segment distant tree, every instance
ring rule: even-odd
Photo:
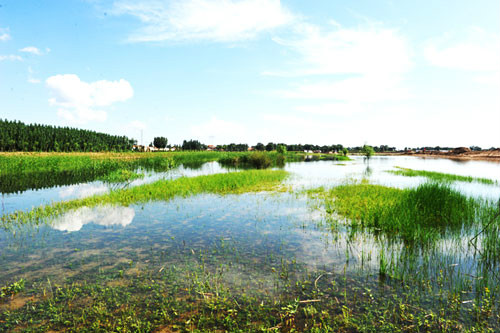
[[[277,152],[281,154],[285,154],[287,151],[286,145],[284,144],[278,144],[277,147]]]
[[[205,150],[207,146],[201,143],[197,140],[190,140],[188,141],[184,140],[182,145],[182,149],[185,150]]]
[[[347,156],[348,152],[348,149],[347,148],[343,148],[342,151],[343,155],[346,156]]]
[[[153,141],[154,147],[161,149],[162,149],[166,148],[168,141],[166,137],[155,137]]]
[[[265,146],[266,151],[272,151],[276,149],[276,145],[274,143],[270,142],[266,145],[266,148]]]
[[[262,151],[266,150],[265,149],[265,148],[264,144],[259,142],[255,147],[255,150]]]
[[[56,127],[48,125],[30,124],[25,124],[19,121],[12,121],[0,119],[0,151],[62,151],[66,152],[73,151],[90,151],[91,146],[93,151],[98,150],[130,150],[132,147],[131,139],[123,136],[115,136],[92,131],[65,127]]]
[[[371,159],[370,158],[374,153],[374,148],[368,145],[364,145],[362,149],[362,153],[364,154],[367,159]]]

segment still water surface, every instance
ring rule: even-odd
[[[331,228],[323,211],[303,195],[292,193],[253,193],[240,195],[203,195],[127,207],[109,206],[94,208],[83,208],[63,214],[48,225],[36,227],[25,226],[8,231],[0,230],[0,285],[23,277],[28,281],[45,281],[49,279],[63,283],[72,279],[91,279],[99,270],[112,268],[119,264],[127,264],[130,270],[161,270],[164,266],[185,265],[197,255],[205,254],[217,262],[232,263],[224,276],[225,283],[247,290],[272,293],[276,278],[272,269],[284,263],[293,263],[295,269],[290,273],[299,276],[305,272],[319,272],[352,274],[358,276],[375,276],[379,266],[381,255],[402,262],[407,254],[406,246],[369,233],[351,233],[343,226]],[[421,159],[413,157],[375,157],[367,164],[361,157],[348,162],[327,161],[290,163],[284,168],[293,174],[286,182],[297,190],[323,186],[329,187],[366,177],[372,183],[404,188],[416,186],[426,180],[422,178],[397,176],[384,172],[398,166],[420,170],[436,171],[469,176],[490,178],[500,182],[500,164],[474,161],[460,162],[443,159]],[[426,266],[422,268],[422,259],[411,252],[413,262],[408,262],[407,272],[430,276],[438,273],[453,276],[476,273],[475,257],[465,240],[445,239],[425,253]],[[64,200],[110,191],[109,185],[99,182],[83,184],[6,195],[2,197],[2,213],[58,200]],[[213,161],[196,170],[181,168],[163,173],[151,173],[141,180],[134,181],[130,187],[163,178],[172,179],[179,177],[228,172]],[[496,200],[500,197],[500,185],[455,182],[454,186],[468,195]]]

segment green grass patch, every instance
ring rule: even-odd
[[[452,189],[447,184],[433,183],[425,183],[414,189],[397,189],[379,185],[363,184],[352,184],[339,186],[327,191],[322,189],[310,191],[312,195],[318,195],[323,201],[326,211],[331,214],[336,213],[347,218],[352,227],[369,228],[402,238],[407,241],[419,241],[432,240],[449,231],[459,231],[463,228],[480,222],[492,213],[490,205],[467,197]]]
[[[288,173],[281,170],[249,170],[238,172],[201,176],[189,178],[185,177],[174,180],[161,180],[153,183],[120,190],[115,190],[107,194],[69,201],[57,202],[49,205],[41,206],[30,211],[18,211],[1,217],[1,223],[5,228],[14,223],[25,223],[31,221],[39,222],[45,218],[59,215],[69,210],[84,207],[92,207],[107,204],[128,205],[136,203],[143,203],[151,201],[168,200],[178,196],[184,197],[204,193],[211,193],[222,194],[251,192],[275,189],[276,185],[287,177]]]
[[[390,170],[386,172],[393,174],[410,177],[425,177],[434,181],[447,182],[461,181],[464,182],[476,182],[486,184],[497,184],[497,182],[491,179],[475,177],[450,174],[430,171],[407,169],[409,168],[395,167],[399,170]]]

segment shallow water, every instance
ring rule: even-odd
[[[314,201],[296,193],[256,193],[239,195],[201,195],[169,201],[119,207],[83,208],[63,214],[48,225],[19,227],[9,231],[0,231],[0,285],[22,278],[31,282],[51,281],[58,283],[95,279],[101,272],[115,270],[129,276],[143,272],[160,272],[172,266],[187,271],[202,263],[213,268],[224,267],[221,283],[235,290],[243,290],[247,293],[278,295],[285,276],[287,281],[299,280],[310,274],[317,277],[347,274],[357,281],[377,280],[382,256],[391,265],[399,267],[392,274],[409,275],[437,283],[439,275],[446,277],[450,291],[458,285],[479,283],[475,276],[480,270],[475,253],[465,238],[455,237],[442,239],[429,249],[413,249],[400,242],[390,240],[383,236],[365,232],[351,233],[343,224],[332,227],[323,211],[317,208]],[[436,171],[489,178],[500,181],[500,164],[474,161],[465,163],[448,160],[429,159],[425,160],[412,157],[374,157],[368,163],[360,157],[346,163],[329,161],[290,163],[284,168],[293,174],[286,182],[297,190],[323,186],[328,187],[364,178],[373,183],[403,188],[416,186],[426,180],[419,177],[396,176],[385,172],[398,166],[420,170]],[[4,195],[5,211],[24,209],[44,202],[80,197],[101,191],[110,191],[103,183],[94,182],[14,195]],[[214,161],[196,170],[178,169],[163,173],[151,173],[145,179],[134,181],[133,186],[159,179],[227,172]],[[455,187],[472,196],[499,199],[500,186],[475,183],[454,183]],[[477,289],[469,288],[462,297],[473,298]]]
[[[129,183],[124,183],[112,184],[101,181],[94,181],[86,183],[56,186],[34,190],[28,190],[18,193],[2,193],[0,199],[0,214],[4,214],[19,210],[25,210],[56,201],[60,201],[86,197],[106,193],[113,189],[131,186],[136,186],[156,181],[162,179],[176,179],[182,177],[191,177],[210,174],[228,172],[226,168],[221,167],[217,162],[209,162],[202,165],[198,168],[191,168],[182,166],[165,172],[157,172],[138,169],[137,172],[145,176],[139,179],[134,180]]]

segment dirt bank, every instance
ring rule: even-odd
[[[459,160],[480,160],[487,161],[500,162],[500,149],[487,150],[479,151],[471,151],[467,149],[458,148],[448,152],[431,151],[421,152],[408,152],[403,155],[408,155],[420,157],[441,158],[447,158]]]

